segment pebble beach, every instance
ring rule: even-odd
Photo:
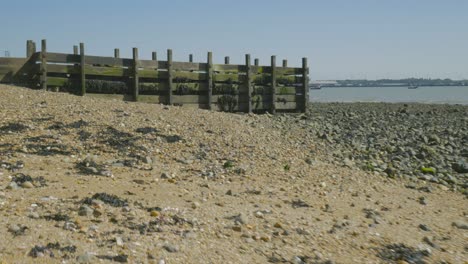
[[[468,158],[468,106],[445,105],[364,103],[313,103],[306,114],[233,114],[181,107],[116,101],[0,85],[0,255],[0,263],[329,263],[465,263],[468,258],[468,205],[467,200]]]

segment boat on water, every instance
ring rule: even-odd
[[[416,89],[420,86],[414,85],[410,85],[409,84],[408,89]]]

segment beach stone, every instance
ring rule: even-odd
[[[29,189],[32,188],[34,188],[34,184],[33,186],[32,182],[28,181],[24,182],[21,184],[21,187]]]
[[[452,164],[452,169],[457,172],[460,173],[468,173],[468,163],[463,161],[459,161],[457,162]]]
[[[117,246],[123,246],[124,244],[123,239],[120,237],[116,237],[115,240]]]
[[[8,188],[6,189],[15,190],[19,189],[19,187],[17,183],[13,181],[6,187]]]
[[[33,219],[39,219],[40,217],[40,215],[36,212],[31,212],[28,216]]]
[[[87,252],[83,254],[78,256],[76,259],[78,263],[82,264],[89,263],[95,263],[96,260],[94,256],[91,254]]]
[[[170,244],[167,244],[163,246],[164,249],[169,252],[174,253],[179,251],[179,248],[175,246]]]
[[[86,216],[89,217],[93,215],[94,211],[93,209],[86,205],[81,205],[83,206],[80,206],[78,213],[78,215],[82,216]]]
[[[456,221],[452,223],[452,227],[453,226],[460,229],[468,230],[468,222],[460,220],[458,221]]]

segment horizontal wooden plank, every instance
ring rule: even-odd
[[[85,56],[85,63],[91,65],[111,66],[118,67],[133,67],[133,61],[132,59],[122,58],[104,57],[96,56]]]
[[[294,84],[298,84],[302,83],[303,77],[299,76],[289,75],[284,75],[282,76],[278,76],[277,79],[277,84],[282,85],[290,86],[290,85]]]
[[[271,74],[271,67],[269,66],[251,66],[251,70],[253,74]]]
[[[276,70],[278,75],[301,75],[303,74],[303,70],[302,68],[284,67],[278,67]]]
[[[175,82],[178,81],[182,82],[183,81],[206,81],[208,77],[207,73],[188,72],[180,71],[177,71],[173,72],[173,77]]]
[[[246,76],[244,75],[232,74],[228,74],[216,73],[214,74],[213,75],[213,80],[216,82],[229,82],[244,83],[246,80]]]
[[[174,87],[173,92],[175,94],[200,94],[208,91],[208,83],[173,83]],[[156,93],[160,93],[168,91],[168,83],[164,81],[159,83],[140,83],[140,93],[149,93],[147,94]]]
[[[218,64],[214,64],[213,66],[213,70],[216,72],[220,72],[224,73],[229,72],[233,73],[244,72],[246,71],[246,66],[244,65]]]
[[[47,85],[50,86],[55,86],[62,87],[68,85],[70,79],[68,78],[52,77],[48,77],[47,80]]]
[[[114,77],[122,77],[130,75],[130,70],[125,68],[117,67],[102,67],[87,65],[85,65],[85,74],[88,75],[109,76]],[[67,65],[51,64],[47,66],[48,73],[74,74],[80,74],[82,68],[78,65]]]
[[[21,58],[1,57],[0,60],[0,66],[18,67],[20,67],[24,65],[27,61],[27,59],[25,58]]]
[[[13,74],[17,72],[21,67],[22,66],[5,65],[0,65],[0,74]]]
[[[79,55],[60,53],[51,53],[47,52],[46,55],[46,59],[47,63],[60,63],[69,64],[80,63],[80,57]],[[40,56],[36,59],[39,61],[41,60]]]
[[[200,63],[182,62],[173,62],[172,66],[174,71],[206,71],[207,69],[207,63]]]

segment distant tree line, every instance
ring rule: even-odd
[[[368,80],[337,80],[335,85],[322,85],[325,86],[355,86],[365,87],[388,86],[468,86],[468,80],[452,80],[447,78],[445,79],[436,79],[414,78],[407,78],[405,79],[390,79]]]

